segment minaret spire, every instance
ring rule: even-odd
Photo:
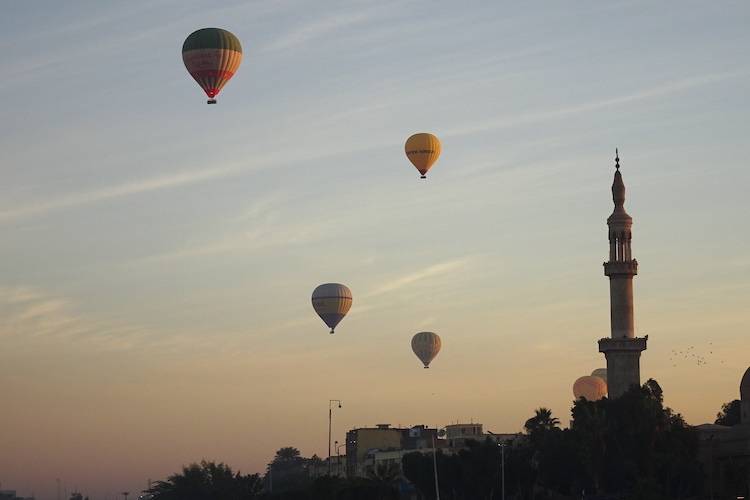
[[[614,210],[607,220],[609,231],[609,261],[604,263],[604,271],[610,282],[611,337],[599,340],[599,350],[605,354],[607,360],[609,393],[610,398],[620,396],[632,385],[640,385],[640,377],[639,360],[641,351],[646,350],[646,338],[635,337],[633,297],[633,277],[637,275],[638,263],[632,256],[631,242],[632,238],[632,217],[624,210],[625,196],[625,187],[620,169],[618,148],[616,150],[614,179],[612,186],[612,196],[614,204]]]

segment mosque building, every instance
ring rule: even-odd
[[[741,410],[739,423],[731,426],[727,426],[708,423],[696,426],[699,438],[699,459],[702,463],[707,477],[706,491],[710,498],[750,498],[750,367],[745,372],[740,383],[740,404]]]

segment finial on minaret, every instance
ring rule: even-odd
[[[616,147],[616,153],[615,162],[616,170],[612,187],[613,200],[615,204],[615,211],[624,211],[623,207],[625,200],[625,188],[619,168],[620,168],[619,161],[619,152]]]

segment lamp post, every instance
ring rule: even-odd
[[[438,475],[437,462],[436,454],[437,452],[435,439],[435,435],[433,432],[432,436],[433,458],[434,477],[435,481],[436,496],[436,500],[440,500]]]
[[[501,500],[505,500],[505,466],[504,451],[507,443],[500,443],[498,444],[501,449]]]
[[[342,404],[341,400],[334,399],[330,399],[329,402],[328,440],[328,474],[330,477],[331,471],[331,440],[332,418],[332,413],[333,403],[338,403],[338,408],[342,408]]]

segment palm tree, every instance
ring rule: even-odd
[[[560,420],[553,416],[550,409],[542,407],[535,410],[535,416],[527,420],[524,426],[529,435],[533,435],[540,431],[543,432],[559,428]]]

